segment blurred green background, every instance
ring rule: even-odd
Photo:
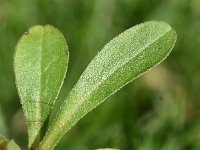
[[[58,150],[91,150],[97,148],[109,147],[127,150],[200,150],[200,0],[0,0],[0,133],[11,139],[13,138],[23,149],[27,149],[27,134],[26,125],[16,89],[13,72],[13,56],[15,45],[22,34],[30,27],[37,24],[52,24],[61,30],[67,39],[70,53],[69,67],[63,87],[55,106],[56,109],[73,86],[87,65],[96,54],[107,42],[120,33],[130,27],[142,22],[150,20],[160,20],[168,22],[177,31],[178,39],[174,49],[166,61],[135,81],[129,84],[106,101],[86,116],[64,136],[56,148]],[[54,117],[56,111],[53,111],[50,120]]]

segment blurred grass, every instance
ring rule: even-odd
[[[31,26],[38,24],[52,24],[59,28],[64,34],[67,40],[70,52],[70,58],[69,67],[64,85],[55,107],[58,107],[73,86],[84,69],[91,60],[102,47],[105,44],[115,36],[126,29],[136,24],[149,20],[160,20],[168,22],[177,31],[178,39],[175,47],[172,53],[164,63],[139,79],[128,85],[80,121],[62,140],[59,144],[56,149],[88,150],[103,147],[109,147],[125,149],[129,150],[133,149],[144,150],[200,150],[200,128],[200,64],[200,0],[102,0],[34,0],[30,1],[24,0],[0,0],[0,133],[15,140],[19,145],[26,149],[27,145],[27,138],[26,127],[18,96],[16,91],[12,65],[14,49],[19,37]],[[52,119],[56,112],[54,111],[51,116]]]

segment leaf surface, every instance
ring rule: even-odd
[[[143,23],[135,26],[127,30],[121,34],[116,37],[103,47],[103,48],[90,63],[83,73],[74,87],[71,91],[62,105],[55,118],[47,133],[41,143],[39,148],[40,150],[48,148],[49,149],[53,149],[56,144],[58,143],[62,136],[84,116],[89,112],[96,107],[111,95],[117,91],[131,81],[135,79],[151,68],[158,64],[168,56],[174,46],[176,39],[176,34],[174,30],[167,24],[163,22],[153,21]]]
[[[29,142],[29,148],[33,143],[37,143],[40,139],[40,131],[42,126],[47,119],[53,106],[62,84],[66,73],[68,61],[68,51],[67,44],[64,37],[61,32],[52,26],[47,25],[45,26],[35,26],[29,29],[29,31],[23,35],[17,45],[15,54],[14,59],[14,68],[16,80],[16,84],[20,98],[21,102],[28,126]]]

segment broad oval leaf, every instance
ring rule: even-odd
[[[29,142],[29,147],[34,143],[39,142],[40,138],[40,131],[42,126],[47,119],[49,115],[55,100],[58,94],[64,79],[66,73],[68,61],[68,51],[67,44],[64,37],[60,31],[54,27],[49,25],[44,26],[35,26],[29,29],[29,31],[23,35],[17,45],[15,54],[14,59],[14,68],[16,80],[16,84],[20,98],[21,102],[28,126]]]
[[[131,81],[141,75],[146,71],[158,64],[168,56],[172,49],[176,40],[176,34],[174,30],[167,24],[163,22],[151,21],[149,22],[143,23],[135,26],[127,30],[112,40],[107,44],[104,47],[91,62],[83,73],[78,81],[62,105],[57,115],[44,138],[41,143],[39,148],[44,149],[52,149],[59,141],[62,136],[75,124],[85,115],[90,111],[96,107],[101,103],[108,97],[117,91]]]

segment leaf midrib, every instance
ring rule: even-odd
[[[37,106],[38,110],[37,108],[38,113],[37,111],[38,117],[39,118],[41,119],[41,111],[42,113],[41,104],[42,90],[42,66],[43,58],[42,60],[43,56],[44,41],[44,27],[42,27],[41,39],[40,43],[41,41],[41,45],[40,60],[40,73],[39,74],[40,82],[39,87],[40,85],[39,90],[39,99],[37,103]],[[39,122],[43,123],[43,120],[42,120]]]

